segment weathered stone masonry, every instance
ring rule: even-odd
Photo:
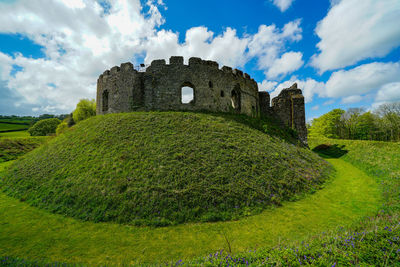
[[[270,104],[270,97],[268,92],[259,92],[257,82],[248,75],[239,70],[224,66],[220,70],[218,63],[211,61],[206,61],[199,58],[190,58],[188,66],[184,64],[183,57],[171,57],[168,65],[164,60],[154,60],[144,73],[134,69],[132,63],[123,63],[120,67],[116,66],[106,71],[97,80],[97,115],[103,114],[135,111],[136,110],[176,110],[228,112],[242,113],[251,116],[269,115],[279,118],[284,124],[297,130],[302,141],[306,143],[306,129],[305,124],[304,101],[301,91],[297,86],[283,90],[279,96],[272,99],[272,108]],[[188,103],[182,103],[182,87],[191,87],[193,91],[193,100]]]

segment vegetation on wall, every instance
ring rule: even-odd
[[[400,102],[395,103],[383,104],[372,112],[370,111],[366,112],[360,108],[351,108],[346,111],[339,109],[335,109],[314,120],[309,128],[309,135],[312,137],[317,137],[321,136],[331,138],[345,139],[362,140],[393,141],[400,141]]]

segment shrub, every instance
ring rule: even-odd
[[[28,130],[31,136],[45,136],[53,134],[55,134],[57,126],[62,122],[58,119],[56,118],[52,118],[50,119],[46,119],[39,121],[36,123],[30,128]]]
[[[94,99],[91,100],[87,99],[81,99],[77,105],[72,117],[74,122],[77,123],[88,118],[96,115],[96,104]]]
[[[68,128],[68,123],[65,121],[62,122],[58,125],[56,130],[56,134],[59,135],[66,131],[69,127]]]

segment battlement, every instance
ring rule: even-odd
[[[157,60],[153,60],[146,70],[145,72],[149,72],[150,73],[157,69],[164,68],[180,66],[187,66],[193,68],[207,68],[211,71],[217,71],[235,76],[247,80],[252,83],[256,84],[256,81],[250,77],[250,75],[241,71],[237,69],[233,69],[227,66],[222,66],[220,69],[218,63],[214,61],[208,60],[202,60],[201,58],[193,57],[189,59],[189,64],[187,65],[184,64],[184,58],[180,56],[172,56],[169,60],[169,64],[166,63],[166,60],[162,59]],[[100,80],[104,77],[109,78],[110,76],[118,74],[121,71],[126,72],[139,73],[134,67],[132,63],[126,62],[128,63],[123,63],[119,66],[115,66],[110,69],[105,71],[99,78]]]
[[[153,60],[145,70],[137,71],[131,63],[123,63],[119,66],[114,66],[99,76],[97,86],[97,114],[102,114],[122,112],[128,112],[136,110],[188,110],[195,111],[205,110],[219,112],[227,112],[242,113],[251,116],[260,116],[261,114],[274,115],[282,120],[287,126],[298,129],[297,122],[293,123],[294,118],[288,119],[293,112],[289,106],[295,102],[297,115],[297,105],[301,106],[302,102],[304,112],[304,100],[293,100],[299,96],[302,97],[301,90],[296,88],[284,89],[279,96],[272,100],[272,107],[270,107],[270,97],[268,92],[258,92],[258,86],[256,81],[243,71],[226,66],[221,67],[217,62],[194,57],[188,59],[188,64],[184,64],[184,57],[174,56],[169,59],[168,65],[165,59]],[[185,101],[189,96],[193,97],[189,102]],[[292,121],[291,125],[288,121]]]

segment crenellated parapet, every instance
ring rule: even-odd
[[[243,113],[252,116],[259,115],[258,90],[257,83],[247,73],[225,66],[219,69],[219,65],[216,61],[203,60],[199,58],[190,58],[188,64],[184,64],[184,57],[171,57],[168,64],[163,60],[153,60],[145,72],[137,72],[131,63],[125,63],[104,72],[98,79],[97,98],[97,114],[101,114],[121,112],[127,112],[135,110],[202,110]],[[193,100],[185,104],[186,95],[188,87],[192,89]]]
[[[174,56],[169,59],[169,64],[164,59],[152,61],[145,71],[136,71],[131,63],[125,63],[107,70],[98,78],[97,87],[97,114],[128,112],[139,110],[180,110],[226,112],[246,114],[250,116],[259,116],[263,114],[279,118],[284,124],[297,130],[302,140],[306,142],[306,134],[304,110],[304,100],[300,89],[294,88],[284,89],[279,96],[272,100],[272,108],[270,104],[270,96],[268,92],[259,92],[257,82],[248,75],[240,70],[225,66],[219,67],[218,62],[193,57],[189,59],[188,64],[184,64],[184,57]]]

